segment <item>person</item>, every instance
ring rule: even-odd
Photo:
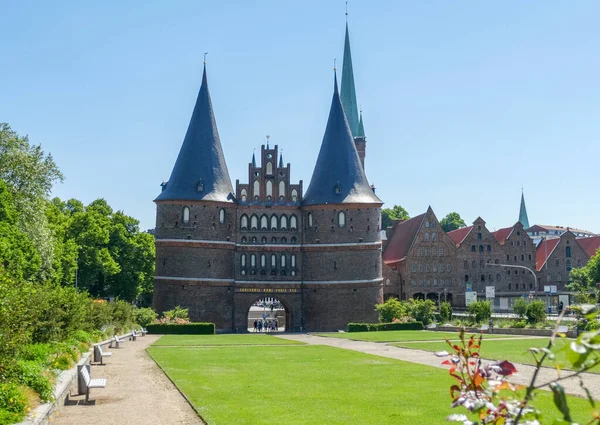
[[[258,321],[258,325],[257,323],[258,328],[258,332],[261,332],[262,330],[262,321]]]
[[[253,322],[254,328],[254,332],[257,332],[257,328],[258,324],[257,325],[257,320],[254,320],[254,324]]]
[[[558,305],[558,313],[561,314],[563,310],[564,306],[563,301],[560,301]]]
[[[494,319],[490,318],[489,323],[489,332],[492,333],[493,333],[493,327],[494,325],[493,320]]]

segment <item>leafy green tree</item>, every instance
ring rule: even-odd
[[[581,300],[589,299],[590,295],[597,300],[600,296],[600,291],[597,284],[600,283],[600,249],[590,259],[584,267],[572,269],[569,275],[569,284],[566,286],[567,290],[572,291],[577,293],[577,298]]]
[[[422,322],[425,326],[431,323],[435,318],[435,312],[436,304],[431,300],[426,300],[410,299],[407,306],[408,315],[415,319],[417,321]]]
[[[538,301],[533,301],[528,304],[526,313],[527,321],[532,324],[543,323],[546,319],[546,305],[544,301],[536,300]]]
[[[477,323],[488,321],[491,317],[491,305],[489,301],[479,301],[473,302],[468,306],[468,312],[470,317]]]
[[[393,224],[393,219],[407,220],[411,218],[410,217],[407,211],[402,207],[398,205],[394,205],[393,208],[386,208],[381,210],[382,218],[382,229],[385,229]]]
[[[395,319],[399,319],[406,315],[406,309],[404,305],[398,299],[394,298],[390,298],[381,304],[377,304],[375,308],[379,313],[379,321],[382,323],[390,323]]]
[[[452,318],[452,307],[450,303],[448,302],[442,302],[440,305],[440,320],[443,322],[449,322]]]
[[[513,311],[518,317],[522,319],[526,316],[529,303],[528,303],[526,299],[521,297],[515,300],[513,306]]]
[[[466,227],[466,224],[459,214],[455,212],[451,212],[445,217],[440,221],[440,225],[445,232],[449,232],[461,228]]]

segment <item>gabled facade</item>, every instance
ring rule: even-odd
[[[565,287],[569,280],[569,276],[572,269],[576,267],[583,267],[589,260],[589,255],[572,232],[566,230],[559,238],[547,239],[542,240],[536,250],[536,266],[539,276],[540,284],[545,286],[549,285],[557,287],[558,294],[567,294]]]

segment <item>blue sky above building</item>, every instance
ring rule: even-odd
[[[76,197],[88,203],[98,196],[141,220],[142,228],[154,227],[155,205],[162,181],[168,179],[186,133],[202,77],[203,53],[210,52],[207,58],[214,113],[231,179],[245,179],[252,153],[270,134],[270,143],[279,145],[292,168],[292,179],[309,183],[324,133],[330,105],[333,59],[342,67],[345,25],[344,2],[198,2],[186,1],[82,3],[68,0],[57,4],[13,2],[4,5],[0,40],[8,40],[0,57],[0,118],[53,154],[67,180],[53,191],[62,198]],[[596,30],[600,7],[595,1],[563,2],[495,3],[439,0],[430,2],[350,1],[348,18],[357,100],[367,126],[366,174],[387,206],[401,204],[414,217],[432,206],[439,217],[456,210],[469,223],[481,215],[492,229],[511,225],[518,220],[521,185],[525,190],[530,223],[569,225],[598,232],[595,160],[600,156],[598,86],[600,33]]]

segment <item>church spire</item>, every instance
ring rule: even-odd
[[[202,81],[200,89],[187,131],[178,156],[168,182],[163,184],[163,190],[155,201],[176,200],[201,200],[227,202],[232,202],[230,195],[233,191],[216,124],[207,82],[206,65],[204,65]]]
[[[304,196],[303,205],[317,205],[350,203],[381,204],[381,200],[375,195],[366,178],[342,105],[338,90],[336,73],[334,75],[334,91],[328,121],[318,157],[309,186]]]
[[[346,21],[344,52],[342,73],[341,82],[341,100],[351,132],[353,137],[357,137],[358,133],[359,120],[358,119],[358,110],[356,96],[352,62],[349,36],[348,25]]]
[[[280,153],[279,162],[279,168],[284,168],[284,161],[283,163],[282,153]]]
[[[524,229],[528,229],[530,227],[526,208],[525,203],[523,190],[522,189],[522,194],[520,208],[519,218],[519,222],[523,225]]]
[[[364,128],[362,114],[362,109],[360,112],[358,128],[358,131],[356,135],[356,138],[366,138]]]
[[[256,168],[256,164],[255,153],[253,150],[252,159],[252,167],[255,168]]]

